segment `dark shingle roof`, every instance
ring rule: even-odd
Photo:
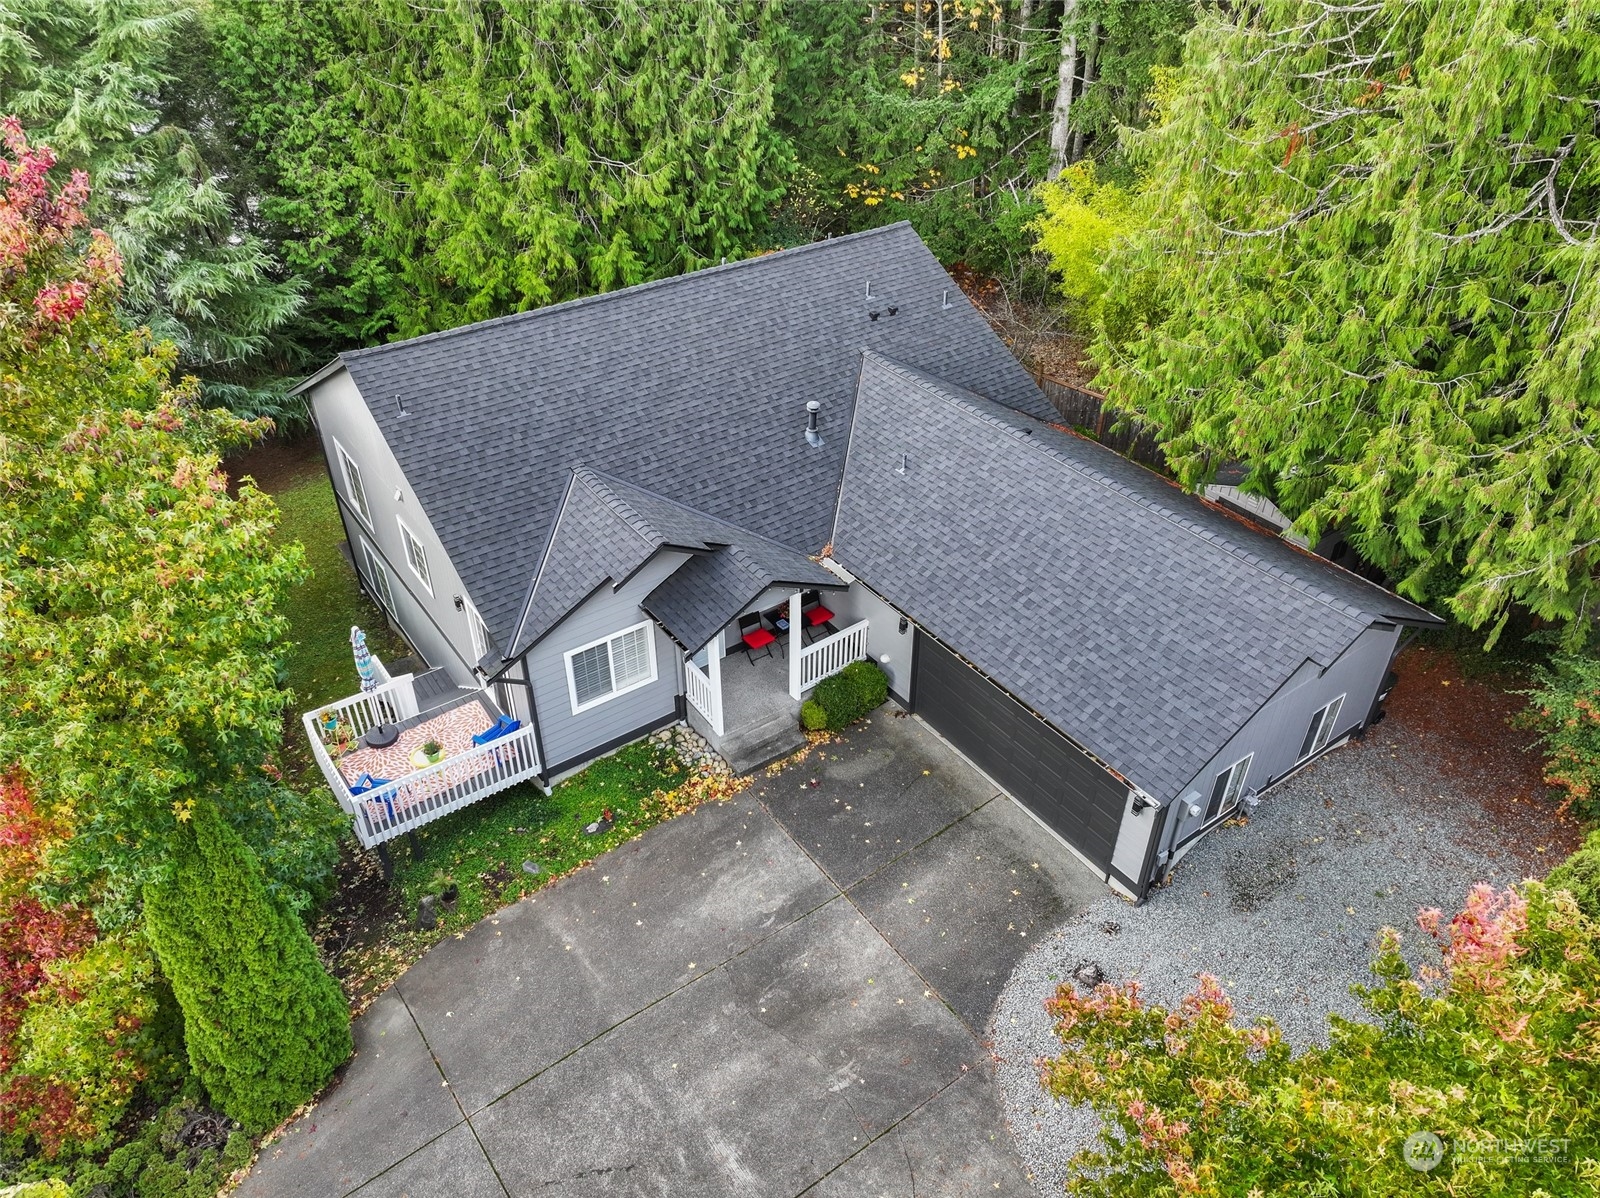
[[[862,348],[876,350],[1045,418],[1051,409],[1020,366],[905,223],[341,356],[492,633],[506,644],[528,594],[531,564],[548,538],[572,466],[584,462],[809,554],[822,549],[831,526]],[[804,404],[819,399],[825,447],[814,449],[804,441]]]
[[[576,605],[605,583],[620,585],[665,546],[696,553],[652,592],[642,606],[688,649],[697,649],[769,585],[788,582],[797,586],[841,585],[836,577],[803,554],[723,520],[586,467],[573,470],[551,533],[535,565],[534,576],[515,635],[511,657],[539,640]]]
[[[836,560],[1131,781],[1158,797],[1172,797],[1306,659],[1329,664],[1370,624],[1379,619],[1435,620],[1430,614],[1369,583],[1240,524],[1100,445],[1046,425],[916,371],[869,354],[864,363],[833,545]]]
[[[730,545],[686,562],[646,597],[641,606],[687,649],[694,652],[769,587],[787,584],[796,588],[843,587],[843,583],[821,566],[793,551],[769,541]]]

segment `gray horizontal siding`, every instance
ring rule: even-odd
[[[653,623],[657,672],[656,681],[575,714],[572,710],[565,657],[569,651],[648,620],[638,603],[685,559],[685,554],[665,552],[646,566],[618,592],[608,583],[578,606],[527,655],[547,768],[587,756],[633,731],[673,715],[682,686],[681,654],[676,645]]]

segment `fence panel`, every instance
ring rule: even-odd
[[[1171,474],[1153,431],[1135,424],[1127,417],[1121,417],[1107,405],[1106,396],[1035,371],[1032,375],[1040,389],[1060,415],[1063,422],[1123,456],[1165,474]]]

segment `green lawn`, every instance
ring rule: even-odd
[[[649,741],[632,744],[555,787],[548,798],[536,785],[524,784],[421,828],[415,838],[422,857],[415,860],[404,837],[390,845],[405,912],[414,912],[424,894],[437,893],[447,879],[456,882],[461,896],[451,926],[469,924],[592,858],[674,813],[677,789],[687,776],[669,748]],[[582,830],[610,810],[614,824],[608,832],[589,835]],[[522,868],[528,860],[541,867],[535,876]]]
[[[286,541],[298,540],[304,547],[312,578],[291,591],[282,609],[290,621],[293,644],[286,657],[285,665],[297,712],[352,695],[360,688],[349,642],[350,626],[359,625],[366,631],[370,650],[386,662],[407,654],[404,642],[390,631],[380,611],[360,591],[355,574],[339,549],[344,535],[332,489],[322,467],[320,453],[307,456],[306,469],[294,471],[273,494],[281,513],[279,537]],[[271,491],[271,479],[262,485]]]

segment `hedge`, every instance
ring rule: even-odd
[[[263,871],[254,854],[209,801],[200,800],[178,841],[172,877],[145,887],[146,933],[183,1012],[185,1041],[193,1071],[220,1110],[252,1132],[270,1128],[318,1091],[353,1050],[348,1008],[339,987],[320,965],[315,947],[300,920],[269,896]]]
[[[825,715],[827,729],[837,730],[861,718],[885,702],[888,694],[888,678],[879,666],[869,661],[858,661],[818,683],[814,691],[812,701]],[[802,721],[806,721],[806,711],[802,708]]]

